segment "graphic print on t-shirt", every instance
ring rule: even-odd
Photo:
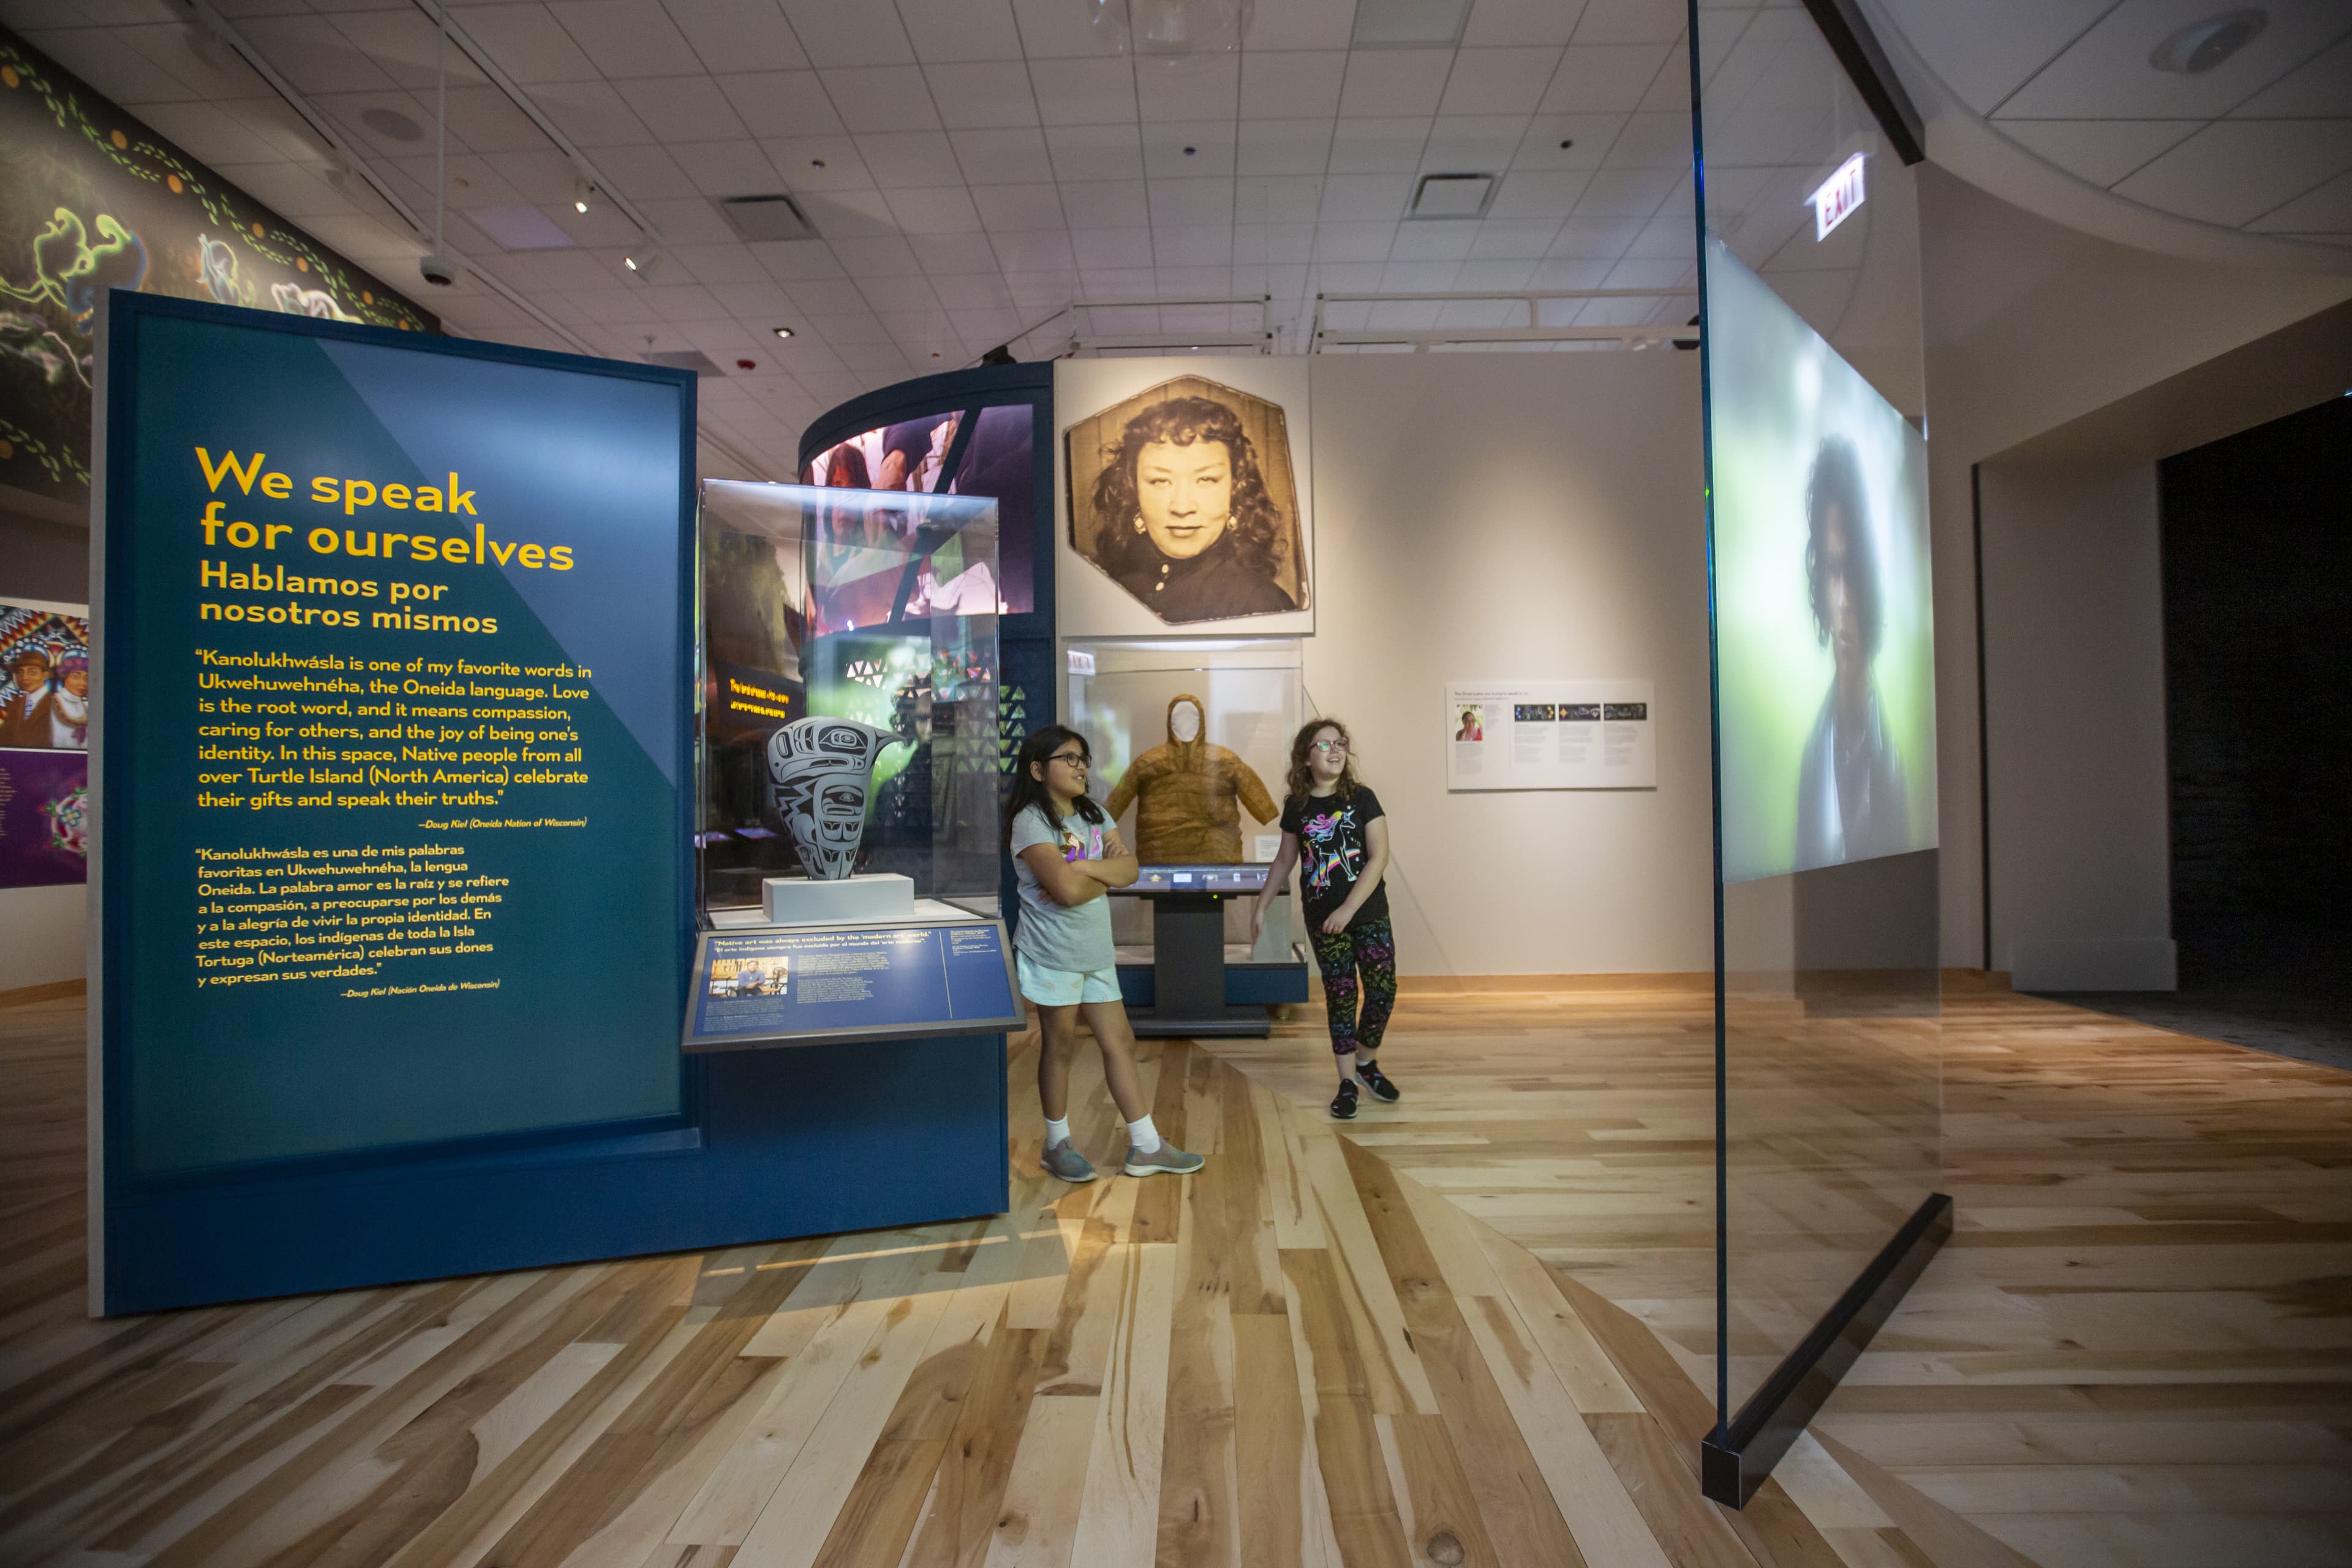
[[[1281,826],[1299,839],[1303,901],[1310,918],[1318,926],[1352,895],[1369,866],[1369,826],[1386,813],[1369,787],[1359,785],[1342,801],[1340,796],[1292,798],[1286,804]],[[1384,888],[1375,888],[1352,916],[1349,926],[1378,921],[1389,913]]]
[[[1302,857],[1309,901],[1316,904],[1342,902],[1360,873],[1363,853],[1360,832],[1357,832],[1352,805],[1334,811],[1309,811],[1302,824],[1300,837],[1307,853]],[[1329,898],[1336,890],[1339,898]]]

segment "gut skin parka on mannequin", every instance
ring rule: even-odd
[[[1105,805],[1112,821],[1118,821],[1130,802],[1141,801],[1136,824],[1139,858],[1151,864],[1242,864],[1241,809],[1244,806],[1258,823],[1276,821],[1279,810],[1260,777],[1237,753],[1205,741],[1205,707],[1196,696],[1180,693],[1168,706],[1168,742],[1141,754],[1125,773]]]

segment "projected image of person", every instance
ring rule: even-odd
[[[1268,489],[1255,449],[1234,409],[1211,398],[1188,395],[1152,405],[1128,421],[1117,447],[1095,481],[1091,500],[1102,526],[1092,552],[1097,563],[1166,623],[1181,624],[1296,610],[1297,603],[1277,580],[1277,553],[1286,540],[1284,516]]]
[[[1834,672],[1802,752],[1797,815],[1796,865],[1801,869],[1906,851],[1910,845],[1902,762],[1890,733],[1872,668],[1885,623],[1883,588],[1860,461],[1852,442],[1834,435],[1822,440],[1812,464],[1805,495],[1808,528],[1805,562],[1815,631],[1831,651]]]

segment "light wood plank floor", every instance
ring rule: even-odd
[[[2349,1562],[2352,1270],[2352,1079],[2006,996],[1970,1001],[1948,1041],[1952,1179],[1965,1227],[1808,1438],[1744,1514],[1699,1501],[1692,1471],[1713,1371],[1705,996],[1668,991],[1406,996],[1387,1057],[1410,1098],[1340,1128],[1322,1117],[1328,1060],[1311,1009],[1265,1042],[1146,1047],[1157,1120],[1212,1162],[1201,1177],[1065,1189],[1036,1177],[1032,1044],[1013,1060],[1015,1210],[993,1220],[92,1322],[82,1319],[79,1003],[0,1010],[0,1560],[97,1563],[863,1564],[1833,1564]],[[1082,1077],[1081,1144],[1105,1156],[1118,1142],[1098,1080]]]

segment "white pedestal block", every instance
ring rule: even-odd
[[[861,874],[845,879],[825,881],[803,878],[763,879],[763,907],[771,924],[827,924],[911,919],[914,912],[914,881],[904,874]]]

